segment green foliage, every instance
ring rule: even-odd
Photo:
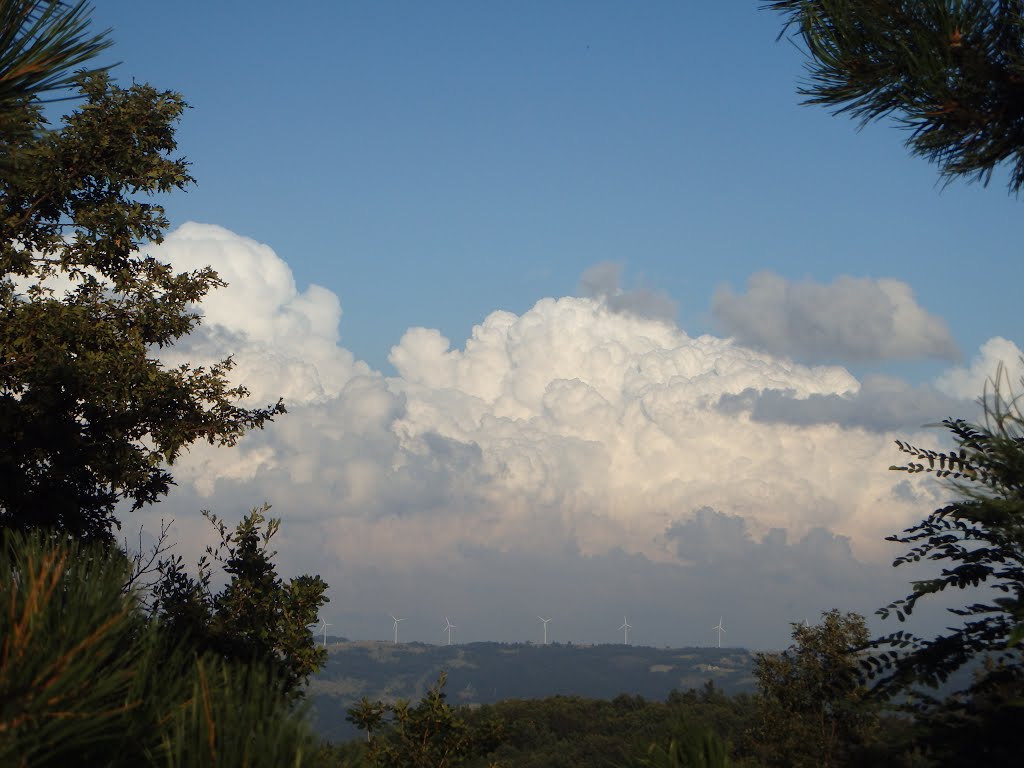
[[[1000,369],[983,399],[986,415],[983,426],[952,418],[943,421],[957,447],[951,451],[938,451],[896,442],[909,461],[891,469],[912,474],[927,473],[950,483],[958,498],[890,540],[910,547],[894,564],[933,563],[940,568],[937,576],[912,583],[912,593],[877,612],[904,622],[922,599],[954,588],[973,591],[965,605],[950,610],[960,619],[943,634],[928,640],[900,630],[872,642],[874,654],[863,661],[879,699],[898,697],[902,707],[915,713],[914,728],[923,732],[909,756],[943,765],[1004,764],[1016,758],[1013,728],[1024,708],[1024,416]],[[785,15],[787,28],[796,27],[807,50],[810,79],[802,91],[809,103],[825,105],[867,123],[889,115],[910,132],[910,151],[937,163],[947,180],[964,176],[987,183],[997,165],[1010,164],[1010,189],[1018,194],[1024,184],[1024,2],[1020,0],[772,0],[762,6]],[[976,675],[968,689],[939,702],[925,690],[949,682],[952,675],[973,665]]]
[[[140,629],[139,617],[120,590],[127,570],[125,561],[113,553],[103,553],[51,537],[27,537],[7,531],[0,541],[0,643],[0,765],[70,764],[78,756],[92,754],[124,720],[134,706],[129,695],[133,686],[132,669],[142,656],[142,648],[133,641]]]
[[[832,610],[824,614],[820,626],[794,625],[792,647],[779,654],[757,654],[755,671],[759,684],[759,719],[755,739],[755,750],[767,766],[832,766],[853,764],[858,751],[873,738],[878,724],[877,711],[860,679],[858,653],[870,640],[863,616]]]
[[[176,642],[182,642],[201,651],[211,651],[223,658],[267,665],[274,670],[287,694],[298,695],[308,675],[324,663],[327,651],[317,646],[309,627],[316,623],[319,609],[329,601],[325,594],[328,585],[318,576],[302,575],[285,583],[277,574],[270,543],[280,526],[280,520],[266,517],[269,505],[252,510],[233,531],[214,515],[204,512],[221,537],[216,547],[208,547],[195,579],[186,573],[180,556],[160,563],[161,576],[153,591],[152,613],[160,618],[165,632]],[[221,592],[213,593],[211,585],[212,564],[219,564],[229,579]]]
[[[444,710],[438,721],[443,724],[449,716],[462,720],[469,732],[458,726],[456,734],[468,733],[468,746],[461,763],[468,768],[499,766],[503,768],[590,768],[594,766],[732,766],[736,768],[773,765],[886,765],[922,768],[940,764],[914,749],[913,736],[920,731],[909,718],[886,716],[865,730],[872,736],[856,745],[845,744],[839,752],[814,753],[817,743],[797,744],[792,759],[773,751],[790,730],[812,739],[803,727],[814,718],[805,712],[778,718],[777,731],[761,742],[764,710],[768,702],[744,694],[728,696],[709,683],[698,690],[674,691],[662,702],[624,693],[610,700],[563,696],[528,700],[510,699],[487,705]],[[413,737],[411,747],[393,733],[395,709],[410,708],[407,703],[386,704],[365,699],[349,711],[349,720],[374,735],[369,743],[364,737],[329,748],[325,757],[332,765],[365,768],[384,765],[416,765],[424,753],[418,739],[441,739],[446,727],[437,723],[406,732]],[[852,710],[842,701],[830,709],[837,719],[852,716],[863,725],[874,720],[870,704],[864,704],[869,716],[862,719],[859,705]],[[417,707],[423,713],[439,710],[437,699],[429,696]],[[844,680],[851,667],[845,660],[839,678]],[[819,687],[827,689],[836,683],[819,679]],[[380,755],[385,745],[393,750],[385,759]],[[818,628],[807,628],[805,635],[814,635]]]
[[[890,115],[911,133],[907,143],[912,152],[937,164],[946,179],[964,176],[987,182],[996,166],[1006,161],[1011,167],[1010,189],[1018,193],[1024,183],[1024,31],[1021,0],[773,0],[762,5],[786,16],[786,28],[796,27],[808,54],[809,79],[802,92],[811,104],[822,104],[866,123]]]
[[[708,680],[700,689],[683,691],[651,687],[650,698],[629,692],[614,695],[532,697],[529,692],[549,689],[535,681],[508,698],[493,699],[492,683],[498,691],[511,690],[513,677],[528,677],[537,665],[546,673],[551,666],[541,661],[550,651],[577,688],[591,689],[585,676],[589,667],[624,667],[626,686],[632,678],[635,690],[646,688],[642,672],[652,664],[675,661],[679,666],[670,673],[660,672],[662,679],[689,679],[696,663],[740,659],[735,653],[725,654],[714,649],[658,650],[649,648],[525,646],[484,643],[451,648],[439,646],[345,643],[333,645],[327,668],[315,676],[310,693],[319,712],[318,729],[338,740],[330,751],[335,764],[343,766],[371,766],[366,731],[373,733],[373,741],[388,735],[393,714],[379,698],[415,689],[415,682],[443,668],[451,669],[445,680],[451,701],[467,702],[452,709],[469,727],[470,750],[465,762],[466,768],[500,765],[504,768],[532,768],[627,765],[647,756],[652,742],[663,747],[681,736],[684,723],[701,723],[732,749],[730,758],[735,766],[752,765],[741,752],[743,735],[751,729],[754,699],[747,693],[731,696]],[[333,673],[345,675],[337,684],[369,694],[343,705],[358,732],[338,724],[339,699],[326,695]],[[750,677],[745,653],[735,677]],[[727,685],[737,682],[731,675],[724,675]],[[510,658],[517,661],[495,674]]]
[[[944,768],[971,767],[978,765],[1014,765],[1020,761],[1019,735],[1017,729],[1024,715],[1024,674],[1020,668],[1000,666],[988,661],[979,672],[969,693],[950,696],[915,715],[917,752]]]
[[[938,576],[913,582],[911,594],[877,611],[881,616],[907,620],[921,599],[955,588],[972,591],[962,607],[948,609],[961,620],[936,637],[928,639],[900,630],[871,642],[875,653],[863,663],[880,696],[903,695],[902,706],[914,712],[918,733],[915,739],[918,751],[940,765],[1009,764],[1019,752],[1012,726],[1024,713],[1024,650],[1019,643],[1024,630],[1024,417],[1000,370],[984,400],[986,419],[982,426],[951,419],[943,422],[956,443],[955,451],[939,452],[898,442],[899,449],[911,459],[891,469],[912,474],[930,474],[951,483],[958,498],[890,540],[910,546],[894,565],[932,562],[941,567]],[[939,701],[926,690],[948,682],[959,671],[973,668],[974,674],[967,688]]]
[[[1001,666],[1024,674],[1024,651],[1017,642],[1024,626],[1024,417],[1014,396],[1004,397],[998,385],[986,399],[987,423],[978,427],[957,419],[943,422],[957,444],[957,450],[943,454],[897,442],[897,446],[912,459],[891,469],[912,474],[927,473],[951,480],[960,498],[930,514],[925,520],[888,539],[910,546],[908,552],[895,560],[895,565],[930,561],[942,567],[937,577],[914,582],[912,593],[877,612],[885,618],[894,615],[903,622],[921,599],[953,588],[976,591],[977,601],[949,610],[963,621],[935,639],[924,639],[901,630],[874,641],[877,653],[866,663],[881,692],[896,693],[922,685],[936,687],[969,662],[987,658]]]
[[[233,768],[240,765],[249,768],[293,768],[321,765],[319,742],[304,719],[288,710],[277,679],[260,665],[227,664],[214,658],[201,658],[194,664],[187,698],[173,711],[171,720],[163,731],[158,751],[163,755],[156,764],[170,768],[187,768],[194,766]]]
[[[732,743],[748,728],[752,713],[752,700],[748,695],[727,696],[711,684],[699,690],[673,691],[666,701],[648,700],[638,696],[623,694],[610,701],[569,696],[559,696],[537,700],[509,700],[463,712],[478,744],[487,744],[486,734],[499,734],[490,749],[478,749],[469,766],[501,765],[505,768],[579,767],[645,764],[646,760],[670,759],[669,755],[682,756],[691,744],[700,744],[707,738],[711,757],[718,747]],[[734,765],[745,765],[739,755],[727,755]]]
[[[730,768],[729,746],[712,730],[706,726],[688,721],[684,721],[665,749],[656,743],[650,746],[647,756],[636,761],[636,765],[654,768]]]
[[[54,533],[7,531],[0,544],[0,765],[22,768],[43,768],[82,765],[114,768],[216,766],[319,766],[318,744],[306,721],[291,709],[275,676],[260,665],[242,665],[210,656],[197,656],[189,649],[168,649],[141,611],[134,596],[122,591],[128,563],[112,548],[84,544]]]
[[[88,35],[90,7],[84,0],[73,4],[56,0],[1,0],[0,5],[0,113],[12,109],[17,102],[68,87],[78,78],[74,70],[111,45],[104,32],[93,36]]]
[[[370,701],[367,697],[363,697],[357,706],[348,710],[346,720],[352,723],[365,732],[368,743],[372,740],[374,732],[378,730],[383,724],[387,710],[383,703]]]
[[[416,701],[423,695],[427,681],[435,680],[440,671],[448,670],[447,690],[450,702],[471,706],[511,699],[538,699],[567,692],[594,699],[615,699],[623,690],[647,700],[664,700],[675,689],[701,685],[711,677],[722,693],[753,691],[752,656],[744,650],[707,648],[673,649],[615,645],[597,645],[469,643],[450,646],[383,642],[366,643],[334,642],[327,665],[312,679],[309,694],[315,708],[318,728],[325,736],[337,740],[355,738],[359,732],[334,714],[356,705],[362,696],[372,700],[405,698]]]
[[[464,764],[473,751],[474,745],[468,723],[445,701],[446,695],[443,690],[447,677],[443,672],[437,683],[429,689],[419,704],[412,706],[408,701],[400,700],[392,704],[372,704],[367,702],[349,712],[348,719],[369,733],[369,759],[380,768],[447,768]],[[385,730],[372,736],[373,729],[379,729],[382,722],[386,722]]]
[[[0,0],[0,436],[0,765],[29,766],[310,766],[322,764],[319,744],[306,721],[290,704],[297,686],[323,659],[307,630],[324,601],[325,583],[307,575],[285,584],[277,576],[268,544],[280,525],[257,509],[232,532],[210,514],[222,538],[213,556],[230,578],[223,593],[210,594],[208,567],[195,581],[183,574],[180,559],[166,562],[154,598],[165,624],[146,616],[133,585],[147,566],[113,547],[116,505],[126,499],[135,510],[167,493],[173,480],[166,468],[193,441],[228,444],[284,411],[282,403],[249,411],[236,403],[248,393],[227,383],[230,358],[208,368],[166,368],[154,354],[194,329],[200,318],[193,306],[222,282],[210,268],[184,274],[138,251],[141,244],[160,241],[167,224],[162,208],[148,201],[150,195],[191,184],[185,160],[175,159],[174,127],[186,105],[178,95],[141,85],[118,89],[102,69],[68,74],[109,45],[104,35],[88,36],[88,4],[30,0]],[[76,83],[83,103],[52,131],[41,114],[41,96]]]
[[[174,158],[174,126],[186,106],[179,95],[139,84],[121,90],[103,74],[94,74],[81,80],[82,105],[65,118],[60,130],[47,131],[37,104],[24,101],[11,113],[27,131],[0,132],[0,152],[16,171],[0,175],[0,435],[0,526],[19,529],[55,527],[82,538],[112,541],[116,503],[127,498],[134,510],[166,495],[173,480],[167,468],[187,445],[202,439],[214,444],[229,444],[283,411],[282,403],[251,411],[236,404],[247,392],[226,382],[231,359],[209,367],[165,367],[154,354],[195,328],[200,318],[192,307],[222,282],[210,268],[182,274],[137,250],[143,242],[159,242],[167,225],[162,208],[148,201],[150,194],[184,188],[192,181],[184,160]]]
[[[94,36],[89,34],[89,7],[85,1],[71,3],[54,0],[0,0],[0,138],[3,146],[29,142],[41,132],[41,126],[26,119],[26,112],[21,108],[25,103],[47,96],[51,101],[59,97],[53,95],[70,87],[81,75],[83,70],[75,72],[111,44],[104,31]],[[7,176],[17,172],[17,165],[6,151],[0,151],[0,174]],[[84,70],[93,73],[104,71],[106,67]]]

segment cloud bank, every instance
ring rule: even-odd
[[[952,395],[929,391],[930,399],[899,383],[856,379],[841,366],[806,366],[729,339],[690,335],[667,321],[614,306],[609,294],[541,300],[525,313],[493,312],[457,348],[437,330],[411,327],[391,350],[394,377],[372,370],[339,345],[340,302],[334,294],[315,285],[299,291],[286,264],[267,247],[218,227],[187,223],[151,251],[182,269],[212,264],[230,284],[203,301],[203,328],[174,349],[172,362],[236,356],[236,379],[250,388],[257,403],[285,396],[290,413],[228,450],[197,444],[174,469],[178,489],[147,515],[177,517],[177,536],[187,552],[210,538],[194,510],[208,508],[230,517],[268,499],[285,519],[279,547],[285,570],[321,572],[332,586],[329,620],[352,637],[388,637],[391,613],[411,615],[408,638],[441,641],[432,619],[452,615],[463,639],[530,639],[535,614],[555,614],[560,639],[613,641],[617,633],[603,623],[628,611],[640,643],[712,642],[710,626],[724,613],[732,642],[760,647],[783,644],[789,623],[834,606],[869,611],[900,593],[908,577],[877,567],[895,554],[882,540],[937,506],[943,490],[885,471],[895,458],[891,428],[941,419]],[[910,420],[864,405],[888,397],[917,402]],[[936,436],[911,432],[897,435],[926,445]],[[966,373],[949,391],[973,382]]]
[[[792,282],[772,273],[764,272],[750,277],[745,294],[735,294],[730,287],[721,287],[713,297],[712,311],[716,321],[739,343],[774,354],[815,362],[893,360],[928,358],[957,360],[957,347],[944,321],[920,308],[908,284],[892,279],[874,279],[840,276],[828,285],[808,280]]]
[[[915,430],[937,421],[937,417],[961,417],[975,420],[979,417],[977,405],[968,400],[947,395],[931,384],[912,385],[903,380],[885,376],[866,376],[857,391],[840,394],[815,394],[801,398],[795,391],[778,389],[746,390],[738,395],[724,394],[719,402],[719,408],[729,414],[747,412],[755,422],[809,426],[817,424],[831,424],[845,428],[861,428],[878,432]]]

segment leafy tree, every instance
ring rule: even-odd
[[[73,85],[84,71],[95,73],[109,69],[104,67],[74,72],[110,45],[106,31],[90,36],[89,5],[85,2],[67,3],[60,0],[0,0],[0,134],[5,145],[28,139],[38,132],[39,126],[23,119],[19,107],[32,99],[58,100],[57,94]],[[0,152],[0,174],[9,175],[17,173],[17,165],[6,152]]]
[[[755,765],[738,754],[730,755],[720,749],[748,730],[753,712],[751,696],[744,694],[729,697],[711,684],[696,690],[674,691],[663,701],[623,693],[610,701],[572,696],[556,696],[543,699],[512,699],[459,711],[469,724],[475,746],[468,766],[475,768],[498,765],[508,768],[540,768],[544,766],[619,766],[643,764],[668,765],[698,753],[704,759],[728,758],[733,766]]]
[[[975,682],[967,694],[954,694],[916,713],[913,721],[916,727],[916,748],[919,754],[929,757],[934,765],[940,765],[944,768],[971,768],[978,765],[1015,765],[1021,760],[1018,729],[1024,710],[1024,681],[1020,669],[986,662],[975,676]]]
[[[1024,183],[1024,4],[1020,0],[772,0],[762,6],[785,15],[787,28],[796,28],[807,50],[809,79],[801,91],[809,103],[823,105],[867,123],[890,115],[911,134],[906,143],[913,153],[936,163],[947,180],[963,176],[987,183],[995,167],[1005,162],[1010,165],[1010,190],[1018,193]]]
[[[280,520],[266,517],[269,505],[247,514],[234,530],[209,512],[203,512],[217,530],[220,540],[216,547],[209,547],[199,564],[197,578],[187,574],[180,556],[162,561],[160,565],[161,576],[153,590],[152,612],[160,621],[167,636],[201,651],[211,651],[224,658],[268,666],[279,676],[284,692],[292,696],[299,695],[302,683],[326,661],[327,651],[316,644],[310,626],[316,623],[319,609],[329,601],[325,594],[328,585],[318,576],[302,575],[285,583],[277,574],[269,544],[279,528]],[[229,581],[219,593],[213,593],[211,586],[213,564],[220,564]]]
[[[443,672],[435,685],[431,686],[419,704],[412,707],[408,701],[400,700],[392,704],[369,704],[364,700],[360,707],[349,710],[348,719],[369,733],[377,727],[379,733],[370,738],[368,751],[371,762],[380,768],[448,768],[462,764],[473,755],[476,748],[469,725],[445,700],[447,695],[443,691],[447,675]],[[386,728],[381,732],[379,728],[382,717],[388,717]]]
[[[760,692],[759,715],[756,743],[764,763],[770,766],[835,766],[852,764],[857,751],[870,740],[876,730],[878,718],[875,706],[869,701],[867,688],[861,683],[857,650],[866,645],[869,637],[864,618],[856,613],[825,612],[820,626],[794,625],[792,647],[779,654],[758,654],[754,662]]]
[[[173,158],[175,125],[186,105],[179,95],[145,86],[115,87],[103,68],[69,74],[108,45],[104,33],[89,37],[89,5],[37,0],[0,0],[0,436],[0,714],[0,764],[22,766],[92,765],[101,766],[311,766],[320,760],[318,741],[289,702],[297,686],[323,658],[307,628],[326,599],[320,577],[302,576],[286,585],[277,576],[267,546],[280,523],[254,511],[232,534],[214,517],[222,542],[211,554],[231,578],[223,593],[210,594],[208,568],[190,581],[178,560],[164,562],[153,605],[167,621],[148,621],[136,587],[154,564],[141,556],[133,562],[114,546],[115,508],[124,500],[135,510],[167,493],[173,480],[165,467],[197,439],[227,445],[284,411],[282,403],[249,410],[237,404],[248,393],[227,383],[230,358],[208,368],[165,368],[156,353],[194,329],[201,319],[193,306],[222,283],[211,268],[181,274],[138,250],[144,242],[159,243],[168,222],[150,195],[183,188],[192,181],[184,160]],[[51,131],[42,111],[42,97],[75,83],[83,103]]]
[[[112,541],[116,506],[123,499],[135,510],[166,495],[173,480],[165,465],[172,464],[183,448],[198,440],[232,445],[240,436],[284,411],[282,403],[249,410],[238,405],[247,390],[227,384],[230,358],[210,367],[165,367],[155,353],[192,331],[201,319],[193,307],[208,291],[223,284],[211,268],[181,274],[138,249],[143,242],[160,242],[167,223],[162,207],[148,201],[152,194],[186,187],[192,180],[184,160],[170,157],[175,150],[174,127],[186,105],[179,95],[139,84],[119,89],[101,72],[79,81],[84,103],[65,118],[60,129],[47,132],[38,101],[21,100],[11,114],[24,130],[0,133],[0,152],[18,171],[0,175],[0,435],[0,526],[18,529],[56,527],[80,538]]]
[[[943,421],[957,447],[947,453],[896,442],[899,449],[911,458],[907,463],[891,469],[912,474],[928,474],[951,481],[960,498],[932,512],[925,520],[888,539],[910,546],[908,551],[894,562],[896,566],[928,560],[942,567],[937,577],[914,582],[911,594],[878,611],[881,616],[906,620],[921,599],[953,588],[972,591],[978,601],[949,610],[962,621],[934,639],[924,639],[901,630],[873,642],[879,652],[868,661],[880,691],[899,692],[919,684],[936,687],[969,662],[985,658],[1024,682],[1024,654],[1019,644],[1024,634],[1024,416],[1015,397],[1004,398],[997,387],[986,400],[986,424],[972,425],[960,419]]]

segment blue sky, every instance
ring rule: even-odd
[[[105,1],[95,10],[97,25],[114,27],[118,76],[181,91],[193,107],[179,129],[181,151],[192,161],[198,187],[167,201],[172,220],[215,223],[268,244],[291,265],[300,284],[315,282],[337,292],[343,305],[342,340],[358,356],[385,370],[387,352],[410,325],[437,327],[456,343],[492,309],[524,310],[540,297],[572,294],[584,269],[600,261],[621,262],[629,284],[639,281],[666,292],[679,303],[679,322],[690,334],[717,330],[708,312],[711,293],[723,282],[740,289],[752,273],[767,269],[791,279],[830,280],[839,274],[898,278],[910,284],[923,307],[946,318],[966,355],[995,333],[1019,340],[1019,206],[996,180],[988,189],[959,183],[940,190],[934,167],[906,155],[898,129],[878,124],[858,133],[853,123],[798,104],[803,54],[778,36],[781,21],[752,2],[372,3],[330,3],[300,13],[267,3],[202,3],[185,1],[173,5]]]
[[[1008,196],[999,175],[988,188],[958,182],[941,189],[935,167],[908,156],[893,125],[857,126],[799,102],[802,55],[757,2],[325,3],[301,12],[262,2],[157,3],[99,2],[95,22],[113,30],[116,76],[182,92],[191,105],[178,134],[199,185],[165,200],[173,231],[156,253],[182,269],[212,264],[231,285],[204,300],[205,326],[165,355],[170,363],[236,356],[236,374],[261,403],[285,396],[289,414],[230,450],[196,446],[174,470],[178,485],[169,499],[134,518],[152,529],[171,516],[182,552],[201,552],[210,535],[194,511],[205,507],[229,518],[267,500],[285,518],[280,549],[284,572],[316,569],[332,584],[326,618],[340,635],[388,639],[392,614],[409,617],[402,637],[441,643],[445,615],[459,626],[460,639],[536,639],[535,615],[554,616],[555,640],[615,642],[624,612],[638,644],[710,644],[720,615],[736,645],[780,647],[790,625],[834,607],[868,613],[904,594],[909,574],[888,567],[897,552],[882,540],[945,502],[949,489],[889,472],[896,437],[930,445],[940,436],[920,426],[948,416],[972,416],[984,380],[1000,359],[1020,370],[1020,202]]]

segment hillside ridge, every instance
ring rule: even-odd
[[[671,691],[702,687],[709,683],[729,694],[754,691],[753,655],[745,649],[708,647],[662,648],[616,644],[552,643],[548,644],[481,642],[447,645],[377,641],[356,641],[327,637],[328,660],[322,669],[311,678],[308,691],[318,732],[334,742],[358,737],[358,731],[345,720],[346,710],[364,697],[375,701],[418,700],[443,672],[447,673],[446,693],[451,704],[480,705],[507,699],[535,699],[561,695],[609,700],[621,694],[663,701]]]

